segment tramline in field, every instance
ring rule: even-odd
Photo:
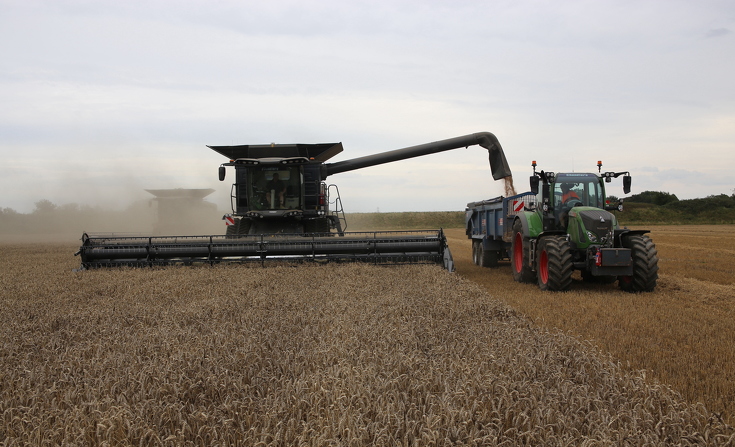
[[[222,217],[227,225],[226,234],[203,236],[124,236],[84,233],[79,254],[84,269],[113,266],[148,266],[157,265],[282,260],[354,261],[378,263],[438,263],[450,271],[454,270],[453,260],[442,230],[355,233],[344,231],[347,227],[338,187],[325,181],[330,175],[478,144],[487,149],[493,178],[498,180],[511,175],[503,150],[495,135],[486,131],[468,135],[333,163],[325,163],[343,150],[342,143],[207,146],[230,159],[219,167],[219,179],[224,182],[227,167],[234,167],[236,177],[231,190],[232,212]]]

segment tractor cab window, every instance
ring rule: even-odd
[[[276,166],[260,166],[252,168],[249,189],[249,201],[252,209],[260,210],[289,209],[299,209],[301,205],[301,174],[299,166],[291,166],[287,167],[280,165]]]
[[[592,174],[575,176],[559,175],[554,186],[554,204],[556,209],[567,208],[574,206],[586,206],[602,208],[604,204],[604,200],[598,177]]]

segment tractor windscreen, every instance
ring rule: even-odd
[[[559,209],[563,206],[568,206],[574,203],[592,207],[600,208],[604,208],[604,194],[597,176],[593,174],[558,174],[555,181],[553,194],[555,208]]]
[[[297,209],[301,209],[301,170],[299,166],[280,166],[265,166],[252,168],[250,172],[250,181],[248,191],[248,201],[252,210]]]

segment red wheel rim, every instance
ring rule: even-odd
[[[539,262],[539,276],[543,284],[547,284],[549,275],[548,268],[548,258],[547,253],[545,250],[541,252]]]
[[[523,266],[523,262],[522,257],[523,257],[522,236],[519,232],[518,234],[517,232],[515,240],[513,256],[513,262],[515,271],[519,273],[522,271]]]

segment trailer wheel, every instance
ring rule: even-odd
[[[555,236],[550,236],[540,239],[537,260],[537,267],[538,283],[541,290],[548,291],[561,291],[568,290],[571,285],[572,280],[571,276],[574,269],[572,259],[571,251],[569,243],[565,237]]]
[[[633,293],[640,292],[650,292],[655,289],[658,277],[658,261],[657,250],[655,245],[649,237],[645,235],[633,235],[623,239],[623,246],[632,250],[633,274],[630,276],[620,276],[618,279],[619,287],[624,291]]]
[[[480,259],[478,253],[480,244],[481,243],[477,240],[472,239],[472,259],[474,264],[479,266],[480,264]]]
[[[533,282],[537,278],[529,265],[530,242],[524,237],[521,223],[518,219],[513,225],[513,237],[511,245],[511,264],[514,280],[518,282],[524,282],[528,283]]]
[[[482,267],[496,267],[498,264],[498,252],[494,250],[485,250],[482,248],[482,244],[480,244],[480,254],[481,252],[480,261]]]

